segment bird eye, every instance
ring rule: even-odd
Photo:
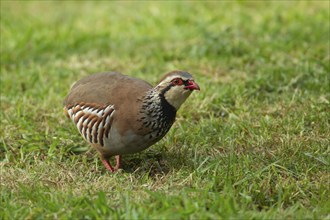
[[[183,83],[182,79],[178,78],[177,78],[173,80],[172,79],[172,84],[175,85],[182,85]]]

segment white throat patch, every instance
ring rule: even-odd
[[[182,86],[175,86],[171,87],[168,91],[165,92],[164,96],[168,103],[172,105],[177,110],[179,110],[180,106],[182,105],[192,92],[192,91],[184,89],[184,88],[183,84]]]

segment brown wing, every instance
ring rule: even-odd
[[[64,101],[64,106],[73,105],[80,102],[91,103],[95,103],[103,105],[106,104],[111,104],[118,108],[120,106],[135,101],[137,97],[142,96],[146,93],[145,92],[152,88],[150,84],[142,80],[134,78],[114,72],[109,73],[100,73],[89,76],[82,79],[76,82],[72,87],[70,92]]]
[[[145,81],[127,76],[119,73],[111,72],[113,73],[100,73],[89,76],[80,80],[73,85],[70,92],[64,101],[65,109],[83,103],[92,103],[99,106],[107,106],[111,105],[116,112],[113,118],[113,123],[116,124],[116,129],[122,134],[129,130],[137,131],[141,127],[137,121],[139,119],[137,118],[140,113],[141,107],[141,99],[152,86]]]

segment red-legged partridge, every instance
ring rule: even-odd
[[[153,87],[148,83],[142,80],[134,78],[114,72],[95,74],[84,78],[76,82],[72,87],[64,102],[64,109],[67,116],[74,122],[83,138],[95,148],[99,151],[103,163],[108,170],[113,172],[120,168],[121,160],[121,155],[135,153],[144,150],[158,141],[168,132],[175,120],[176,112],[192,92],[194,90],[200,90],[199,86],[188,72],[180,71],[172,71],[164,76],[158,85]],[[112,156],[116,156],[116,166],[112,167],[108,160]]]

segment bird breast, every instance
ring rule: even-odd
[[[125,124],[129,126],[124,129],[118,129],[115,125],[116,123],[112,126],[107,140],[105,146],[108,146],[110,151],[112,155],[121,154],[126,154],[135,153],[144,150],[158,141],[167,133],[173,124],[175,120],[176,112],[175,108],[168,103],[165,98],[157,94],[152,93],[146,96],[141,102],[141,107],[134,122],[132,117],[122,115],[121,114],[122,118],[116,118],[121,121],[128,120]],[[125,130],[124,134],[120,130]]]

